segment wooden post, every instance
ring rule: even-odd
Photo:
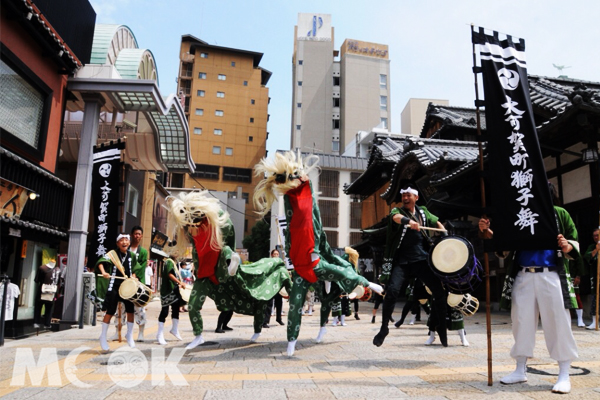
[[[487,344],[488,387],[493,385],[492,372],[492,351],[491,328],[490,281],[489,276],[489,255],[484,250],[484,266],[485,278],[486,300],[486,322]],[[484,170],[484,165],[483,148],[481,138],[481,125],[480,118],[477,68],[475,44],[472,44],[473,54],[473,66],[475,93],[476,117],[478,141],[479,159],[479,171],[482,173]],[[480,175],[480,190],[482,207],[484,210],[486,206],[485,185],[483,174]],[[471,23],[471,29],[472,35],[474,26]],[[487,218],[484,212],[481,218]]]

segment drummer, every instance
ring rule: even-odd
[[[117,236],[116,249],[110,251],[98,260],[96,264],[97,271],[103,278],[97,279],[98,294],[100,295],[100,286],[106,287],[106,293],[104,303],[106,311],[102,324],[102,332],[99,340],[102,350],[106,351],[109,350],[107,339],[107,332],[112,316],[115,314],[118,302],[123,302],[125,306],[127,325],[126,339],[129,346],[135,348],[135,342],[133,338],[134,312],[134,305],[131,301],[123,299],[119,294],[119,288],[125,278],[131,277],[135,279],[136,277],[132,270],[132,259],[134,256],[132,252],[128,250],[130,243],[130,235],[121,233]]]
[[[418,192],[414,187],[406,186],[400,192],[402,199],[402,207],[393,209],[388,218],[386,243],[384,251],[384,257],[380,282],[386,284],[386,295],[383,302],[382,323],[379,333],[373,338],[373,345],[380,347],[389,333],[388,325],[401,289],[405,280],[412,277],[417,277],[430,288],[433,294],[432,313],[431,317],[443,346],[447,348],[446,309],[446,294],[441,282],[433,273],[428,264],[429,240],[432,236],[429,230],[422,230],[421,227],[444,229],[443,225],[438,221],[438,217],[432,214],[424,207],[417,206]]]

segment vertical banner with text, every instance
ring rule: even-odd
[[[493,246],[496,251],[509,250],[536,250],[556,248],[558,230],[534,121],[529,91],[525,54],[525,41],[522,39],[515,43],[510,35],[500,41],[498,31],[488,36],[482,27],[472,32],[473,44],[478,45],[484,86],[488,165],[492,166],[489,170],[490,205],[492,210],[491,215],[494,234]]]
[[[121,165],[121,151],[124,147],[124,143],[117,144],[95,148],[93,158],[92,187],[92,197],[94,221],[94,226],[90,241],[90,247],[88,253],[88,266],[94,266],[99,258],[115,247],[116,240],[119,228],[119,201]]]

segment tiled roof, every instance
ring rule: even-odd
[[[450,128],[448,127],[456,128],[477,129],[476,108],[458,107],[443,105],[438,105],[430,103],[426,112],[426,118],[421,133],[423,137],[429,128],[432,119],[444,121],[441,130]],[[486,125],[485,114],[482,109],[480,112],[480,121],[481,129],[485,131]]]
[[[313,154],[319,157],[319,167],[327,169],[344,170],[360,171],[364,171],[367,167],[367,158],[352,157],[342,156],[336,155],[315,153]],[[303,156],[307,156],[310,153],[303,153]]]
[[[29,222],[21,220],[15,218],[11,218],[3,216],[0,216],[0,220],[3,224],[7,224],[12,225],[18,228],[25,229],[30,229],[39,231],[48,234],[60,237],[64,239],[68,236],[66,232],[63,232],[59,230],[41,225],[38,223]]]
[[[416,141],[407,141],[400,159],[396,164],[394,168],[390,183],[387,189],[381,196],[389,204],[398,201],[399,191],[402,179],[412,179],[412,176],[405,176],[406,168],[409,164],[417,163],[420,168],[431,171],[432,181],[446,181],[451,180],[465,171],[470,169],[473,165],[477,165],[477,161],[479,156],[478,142],[442,140],[438,139],[425,139],[421,138]],[[410,175],[414,172],[414,167],[409,170]],[[442,166],[443,163],[443,168],[437,168]]]

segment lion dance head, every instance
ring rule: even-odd
[[[307,181],[309,173],[318,167],[318,156],[312,155],[302,158],[300,152],[288,151],[283,153],[277,152],[273,158],[269,159],[263,158],[254,168],[255,176],[263,178],[256,187],[253,196],[253,201],[258,214],[263,216],[269,212],[273,202],[277,199],[277,195],[282,195],[293,189],[297,188],[300,184]]]
[[[227,212],[220,213],[221,210],[218,199],[211,196],[207,190],[198,192],[182,193],[176,196],[167,196],[168,224],[169,229],[168,236],[176,240],[176,244],[172,250],[171,254],[176,254],[180,259],[184,255],[187,249],[193,245],[186,233],[196,236],[200,229],[210,231],[210,245],[213,250],[220,250],[223,246],[223,240],[221,229],[227,222],[229,216]]]

